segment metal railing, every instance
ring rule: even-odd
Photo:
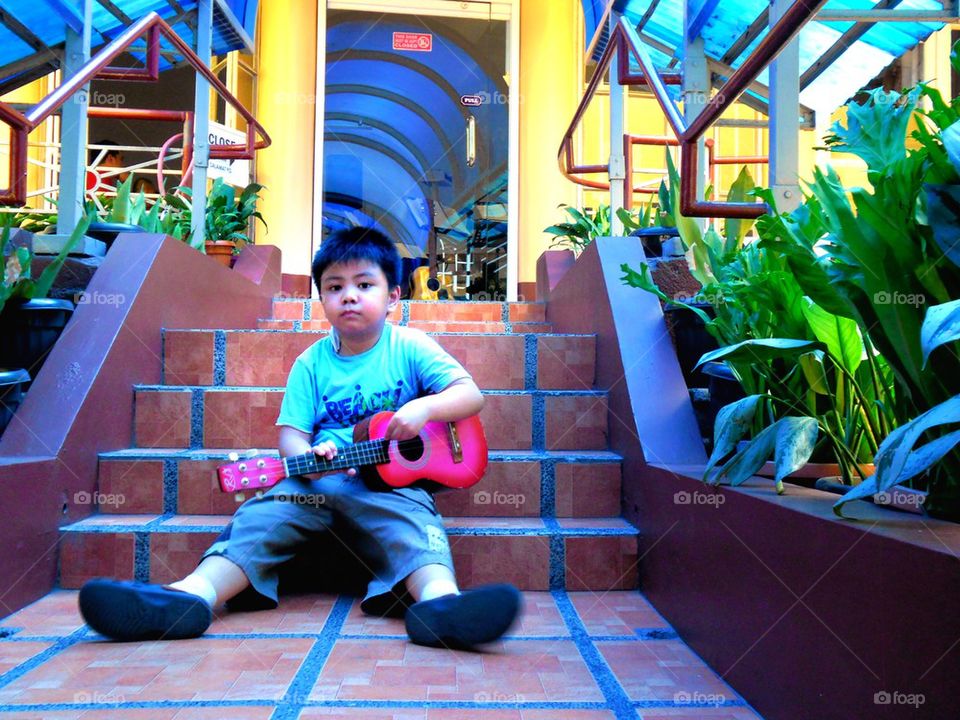
[[[827,0],[796,0],[770,30],[749,56],[729,78],[719,91],[706,102],[701,112],[688,125],[666,89],[666,84],[681,84],[682,74],[674,72],[659,73],[635,30],[623,16],[614,29],[592,79],[563,138],[558,153],[558,161],[562,174],[575,183],[596,189],[610,189],[609,183],[580,179],[579,174],[609,172],[606,165],[576,165],[573,151],[573,137],[616,52],[620,80],[623,85],[646,85],[658,102],[674,134],[680,150],[680,213],[688,217],[756,218],[770,210],[764,203],[713,202],[699,200],[697,196],[698,143],[705,132],[740,96],[763,69],[770,64],[807,22],[815,16]],[[633,196],[633,180],[628,159],[624,182],[624,202],[630,204]],[[625,156],[629,158],[633,142],[628,134],[623,139]],[[641,74],[630,73],[630,56],[636,59],[642,70]]]
[[[156,81],[159,76],[160,42],[161,36],[165,37],[185,59],[247,123],[247,135],[245,144],[210,145],[210,157],[217,159],[253,159],[255,151],[270,146],[271,140],[265,129],[196,54],[157,13],[150,13],[125,30],[96,54],[83,68],[30,110],[23,113],[0,101],[0,120],[9,126],[11,131],[9,168],[10,188],[0,189],[0,205],[24,205],[27,197],[27,136],[71,98],[76,92],[93,79]],[[109,65],[113,60],[144,35],[147,49],[144,68],[114,67]],[[174,119],[161,116],[170,112],[185,114],[190,111],[172,111],[124,109],[116,112],[132,114],[123,116],[144,119]],[[104,108],[89,108],[88,115],[103,114]],[[190,119],[188,133],[192,138],[192,113],[188,113]]]

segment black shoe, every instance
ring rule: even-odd
[[[193,638],[202,635],[212,621],[212,611],[205,601],[192,594],[158,585],[94,578],[81,588],[79,595],[80,613],[93,630],[109,638],[122,641]]]
[[[497,639],[507,631],[518,614],[521,607],[521,596],[517,589],[510,584],[487,585],[456,595],[449,595],[413,604],[408,610],[405,617],[406,630],[413,643],[427,646],[468,649]]]

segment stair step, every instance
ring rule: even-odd
[[[468,516],[509,517],[607,517],[620,512],[621,458],[613,452],[491,452],[487,473],[479,485],[464,491],[440,492],[436,497],[439,511],[446,517]],[[227,462],[228,450],[198,450],[131,449],[99,454],[99,491],[88,499],[104,514],[160,514],[215,515],[232,513],[239,504],[234,496],[220,491],[215,473],[216,467]],[[257,453],[277,456],[276,450],[265,449]]]
[[[514,322],[507,324],[500,322],[452,321],[411,321],[409,322],[394,322],[399,325],[407,325],[428,332],[452,332],[486,334],[522,334],[529,333],[540,334],[552,332],[552,324],[544,322]],[[264,330],[311,331],[330,331],[331,325],[326,319],[306,320],[263,318],[257,321],[257,329]]]
[[[315,332],[273,332],[250,330],[164,330],[163,335],[164,383],[174,385],[224,385],[249,387],[284,386],[289,372],[297,356],[326,334]],[[594,335],[547,334],[537,335],[441,334],[433,335],[437,342],[467,368],[481,389],[525,389],[580,390],[593,388],[595,379],[596,339]]]
[[[637,588],[638,531],[622,518],[571,519],[497,518],[458,518],[445,521],[459,581],[465,587],[491,582],[511,582],[523,590],[558,589],[604,591]],[[95,515],[61,528],[60,565],[60,588],[77,588],[93,577],[110,577],[168,584],[193,570],[202,554],[229,521],[229,516]]]
[[[190,448],[232,448],[275,447],[277,442],[276,420],[284,390],[280,387],[234,388],[229,387],[153,386],[135,386],[135,447]],[[608,448],[608,416],[606,391],[568,391],[489,390],[484,392],[485,405],[481,413],[490,450],[523,450],[531,448],[553,450],[603,450]]]

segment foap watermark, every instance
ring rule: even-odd
[[[520,493],[505,493],[498,491],[491,492],[484,490],[474,492],[473,498],[473,502],[478,505],[511,506],[518,508],[526,503],[526,498],[524,494]]]
[[[683,705],[712,706],[716,707],[724,704],[727,700],[726,696],[721,693],[704,693],[696,691],[692,692],[684,691],[680,691],[674,694],[673,698],[674,704]]]
[[[120,704],[125,702],[125,696],[113,692],[107,693],[97,691],[87,692],[83,691],[74,694],[73,698],[73,702],[79,704]]]
[[[473,700],[478,703],[520,703],[524,702],[524,696],[521,694],[510,694],[506,693],[481,691],[475,694]]]
[[[113,107],[119,107],[126,104],[125,94],[120,93],[107,93],[96,90],[88,92],[80,91],[74,94],[74,101],[78,103],[83,103],[93,107],[102,107],[106,106]]]
[[[893,488],[874,494],[874,500],[875,504],[902,508],[917,509],[921,508],[926,498],[926,494],[921,492],[916,491]]]
[[[692,294],[681,291],[673,295],[672,300],[677,303],[692,304],[698,303],[702,304],[719,305],[724,304],[725,300],[723,294],[718,292],[716,293],[699,292]]]
[[[97,491],[91,492],[83,491],[79,491],[74,494],[73,500],[75,505],[94,505],[98,507],[118,507],[125,504],[125,495],[121,493],[104,493]]]
[[[886,291],[879,291],[874,294],[873,300],[875,305],[909,305],[914,307],[918,307],[926,304],[926,297],[922,294],[904,293],[896,291],[891,293]]]
[[[282,91],[275,94],[275,104],[280,105],[315,105],[317,98],[316,94],[310,93],[303,93]]]
[[[118,293],[105,293],[97,291],[90,292],[82,291],[74,294],[74,299],[75,305],[102,305],[118,307],[126,302],[125,295]]]
[[[877,705],[885,705],[908,706],[918,708],[925,703],[925,695],[921,693],[906,693],[898,691],[880,691],[874,694],[874,703]]]
[[[674,505],[703,505],[719,507],[725,503],[725,496],[721,493],[709,493],[698,491],[691,492],[685,491],[679,491],[674,494]]]
[[[314,507],[320,507],[326,505],[326,499],[323,494],[315,493],[301,493],[289,494],[279,493],[273,496],[275,502]]]

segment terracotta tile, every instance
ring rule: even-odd
[[[177,512],[183,514],[212,515],[232,515],[241,503],[236,500],[233,494],[221,492],[215,469],[227,460],[183,460],[178,462],[178,503]]]
[[[52,592],[0,621],[0,628],[20,628],[16,635],[17,638],[36,636],[67,636],[84,624],[77,605],[77,593],[69,590],[54,590]],[[0,668],[0,675],[5,671]]]
[[[202,639],[171,642],[123,643],[101,642],[84,642],[67,648],[52,661],[32,670],[0,690],[0,701],[11,705],[72,702],[78,697],[87,697],[103,688],[105,696],[112,696],[122,702],[212,700],[281,699],[313,643],[310,639],[286,638],[282,639]]]
[[[328,617],[336,598],[329,595],[299,595],[295,596],[281,596],[277,609],[249,612],[229,612],[224,608],[218,608],[208,633],[213,634],[238,633],[320,633]],[[401,621],[401,633],[404,632]]]
[[[134,575],[134,535],[130,533],[71,533],[64,534],[60,544],[60,587],[75,589],[80,587],[86,581],[95,577],[107,577],[121,579],[132,579]]]
[[[321,331],[328,332],[332,326],[326,319],[314,319],[309,321],[302,321],[300,329],[303,331]]]
[[[154,447],[181,448],[189,446],[191,421],[191,393],[187,391],[146,391],[135,392],[135,427],[137,447]]]
[[[284,364],[284,348],[281,335],[277,333],[260,333],[235,332],[226,334],[226,384],[230,386],[284,386],[289,370]]]
[[[543,303],[509,303],[509,320],[512,322],[544,322],[546,319],[546,305]]]
[[[566,589],[571,590],[624,590],[635,589],[638,583],[637,560],[637,538],[629,536],[590,536],[586,537],[568,537],[564,538],[566,565]],[[604,562],[597,562],[601,557]]]
[[[470,372],[478,386],[483,389],[524,389],[525,358],[523,337],[505,335],[439,335],[434,337],[442,347],[462,364]]]
[[[555,487],[556,513],[558,517],[595,517],[616,516],[620,515],[621,473],[621,465],[617,463],[555,463]]]
[[[278,391],[208,391],[204,397],[204,448],[234,448],[238,449],[276,447],[278,439],[278,430],[275,425],[283,393]]]
[[[98,494],[90,497],[101,513],[143,513],[158,514],[163,512],[163,462],[158,460],[100,460],[98,466]]]
[[[150,581],[154,583],[168,583],[181,579],[194,570],[198,564],[204,552],[214,541],[219,533],[172,533],[152,533],[150,537]]]
[[[302,320],[304,317],[304,311],[305,305],[304,301],[298,300],[279,300],[273,302],[272,311],[272,319],[277,320]]]
[[[549,592],[523,591],[523,608],[520,617],[515,625],[509,630],[509,635],[525,637],[550,636],[569,636],[569,631],[558,610],[553,596]]]
[[[670,627],[642,595],[635,591],[616,591],[612,592],[570,592],[569,597],[588,633],[595,636],[609,636],[613,635],[634,636],[637,628],[656,628],[669,629]]]
[[[486,395],[481,417],[490,449],[529,449],[532,445],[532,399],[530,395]]]
[[[409,326],[430,333],[464,333],[487,334],[499,334],[505,332],[506,327],[503,322],[461,320],[441,321],[410,320]]]
[[[23,712],[4,713],[4,719],[11,718],[18,720],[223,720],[226,716],[233,720],[269,720],[275,709],[271,707],[224,706],[202,708],[198,707],[174,708],[145,708],[141,709],[128,707],[113,709],[94,704],[91,710]],[[112,696],[106,693],[100,693],[92,697],[104,699],[100,702],[109,702]],[[78,699],[91,698],[91,692],[77,693]]]
[[[585,390],[594,388],[596,348],[594,337],[571,336],[543,336],[537,338],[538,354],[538,387],[542,389],[560,389]]]
[[[571,396],[546,396],[545,401],[546,431],[546,446],[547,450],[564,449],[575,450],[604,449],[608,447],[607,431],[608,427],[607,398],[603,396],[589,396],[573,395]]]
[[[294,321],[290,320],[261,319],[257,321],[257,329],[274,330],[294,330]]]
[[[353,603],[342,629],[341,635],[368,635],[372,636],[395,635],[406,635],[403,619],[397,618],[378,617],[364,614],[360,609],[360,603],[358,599]]]
[[[536,334],[553,333],[553,325],[550,323],[512,323],[512,330],[514,334]]]
[[[488,583],[509,582],[524,590],[547,590],[549,586],[549,538],[545,536],[481,536],[455,535],[449,537],[457,578],[461,587],[467,588]]]
[[[327,336],[328,332],[309,332],[285,333],[280,336],[283,344],[284,365],[287,375],[297,357],[314,344]],[[286,386],[286,378],[285,376],[282,385]]]
[[[164,384],[175,385],[209,385],[213,383],[214,347],[214,331],[165,330],[164,335]]]
[[[493,462],[488,464],[485,475],[477,485],[465,489],[436,493],[437,509],[445,516],[521,516],[538,517],[540,513],[540,462]]]
[[[341,640],[337,641],[310,696],[312,700],[347,699],[370,700],[420,700],[482,702],[600,701],[603,696],[572,641],[503,641],[490,644],[487,654],[440,650],[413,645],[404,640]]]
[[[594,643],[631,700],[683,701],[684,697],[692,697],[695,693],[714,698],[719,702],[738,700],[737,696],[711,669],[680,641],[668,640],[629,642],[600,642]]]
[[[411,302],[409,315],[410,321],[461,321],[478,322],[487,321],[500,322],[502,317],[502,304],[495,302]]]
[[[53,643],[43,642],[6,642],[0,644],[0,675],[25,662],[36,655],[50,647]]]
[[[349,708],[309,707],[303,710],[298,717],[298,720],[315,720],[321,718],[325,720],[425,720],[434,716],[427,709],[405,707],[397,708]],[[469,715],[458,715],[457,717],[467,718]]]

